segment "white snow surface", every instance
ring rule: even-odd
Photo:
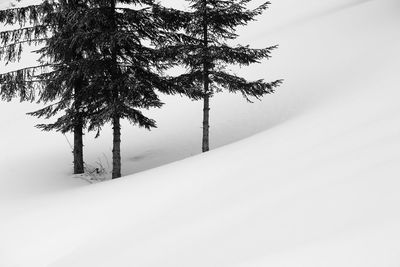
[[[283,78],[286,82],[273,94],[251,105],[238,95],[219,94],[212,100],[211,137],[213,151],[199,155],[201,132],[201,103],[177,97],[165,97],[165,108],[146,112],[158,121],[158,128],[150,132],[123,124],[123,179],[91,184],[71,176],[71,156],[69,146],[64,136],[58,133],[43,133],[32,127],[39,121],[24,115],[38,107],[34,104],[13,102],[0,104],[0,267],[7,267],[190,267],[338,267],[400,267],[400,49],[400,0],[276,0],[265,14],[242,30],[239,42],[261,47],[279,44],[271,60],[246,68],[232,70],[253,79],[264,78],[268,80]],[[85,135],[85,159],[90,165],[100,159],[106,167],[111,153],[111,130],[106,126],[102,136],[95,140],[92,133]]]

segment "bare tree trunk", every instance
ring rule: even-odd
[[[112,119],[113,129],[113,151],[112,149],[113,157],[113,162],[112,179],[121,178],[121,133],[120,116],[118,111],[114,110],[113,121]],[[117,55],[117,51],[115,46],[113,45],[111,55],[112,59],[113,69],[112,79],[115,80],[118,76]],[[112,30],[117,30],[116,11],[116,0],[111,0],[112,18],[111,16],[112,22]],[[112,90],[112,96],[114,101],[114,105],[118,108],[120,106],[115,104],[119,102],[119,91],[115,84]]]
[[[78,118],[76,118],[76,121],[74,127],[74,146],[73,150],[74,164],[74,174],[80,174],[84,173],[84,169],[83,150],[83,126],[82,119],[81,119],[78,114]]]
[[[209,71],[208,38],[208,34],[207,15],[206,10],[207,6],[207,1],[204,1],[203,28],[203,33],[204,49],[203,53],[204,58],[203,67],[203,73],[204,93],[203,100],[204,104],[203,111],[203,129],[202,148],[202,152],[206,152],[209,151],[209,113],[210,109],[209,102],[210,98],[209,85]]]
[[[210,108],[209,105],[209,101],[210,97],[207,95],[205,96],[204,97],[203,118],[203,131],[202,148],[202,152],[206,152],[209,151],[209,127],[210,129],[209,122],[209,112]]]
[[[75,111],[73,134],[74,132],[74,143],[73,152],[74,162],[73,160],[74,166],[74,174],[80,174],[84,173],[83,147],[83,118],[81,112],[82,105],[81,94],[83,83],[82,79],[78,79],[75,81],[74,92],[74,113]]]
[[[113,157],[113,162],[112,179],[119,178],[121,177],[121,154],[120,150],[121,140],[121,134],[120,117],[116,114],[113,119],[113,151],[112,149]]]

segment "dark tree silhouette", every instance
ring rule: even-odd
[[[184,28],[187,38],[180,38],[185,42],[178,42],[165,48],[166,53],[172,58],[174,57],[187,68],[188,72],[176,78],[182,86],[190,88],[195,84],[195,90],[202,92],[203,106],[203,128],[202,149],[203,153],[209,150],[209,130],[210,98],[217,92],[224,90],[235,93],[240,92],[250,103],[252,97],[259,98],[267,94],[273,93],[275,88],[281,84],[282,80],[267,82],[261,79],[256,81],[250,81],[230,73],[226,70],[226,66],[231,64],[248,65],[270,58],[271,51],[278,46],[273,46],[261,49],[253,49],[248,46],[239,45],[235,47],[228,45],[227,41],[238,38],[235,32],[237,26],[242,26],[253,20],[265,10],[270,3],[266,2],[254,9],[247,9],[247,4],[252,0],[189,0],[191,11],[186,12],[186,20]]]
[[[86,57],[78,64],[88,78],[89,82],[85,90],[89,92],[95,92],[95,96],[90,102],[90,116],[88,120],[89,129],[100,129],[106,122],[111,122],[113,129],[113,166],[112,177],[117,178],[121,176],[121,119],[127,119],[133,124],[149,129],[156,127],[155,121],[147,117],[142,113],[143,109],[156,108],[163,106],[156,91],[168,94],[185,93],[183,89],[179,88],[173,79],[162,75],[162,71],[169,67],[169,63],[161,62],[162,52],[156,48],[160,43],[173,38],[179,38],[179,34],[174,34],[172,30],[174,26],[171,20],[179,16],[179,12],[170,9],[164,8],[150,0],[126,0],[122,1],[112,0],[89,1],[89,9],[70,17],[69,23],[74,24],[76,28],[74,34],[67,43],[73,43],[79,51],[83,51]]]
[[[66,36],[72,36],[74,29],[65,23],[71,11],[76,11],[84,5],[84,1],[76,0],[55,2],[51,1],[44,1],[40,4],[23,7],[17,7],[0,11],[0,22],[14,26],[12,30],[0,32],[0,56],[7,62],[14,62],[20,60],[24,45],[45,45],[42,49],[36,51],[41,54],[41,59],[36,66],[28,67],[6,73],[0,74],[0,93],[3,99],[10,100],[14,97],[19,96],[21,100],[35,101],[46,103],[58,101],[38,111],[30,113],[32,115],[49,118],[64,109],[65,113],[56,123],[37,126],[44,130],[57,130],[64,133],[70,131],[74,133],[74,145],[73,149],[74,161],[74,174],[84,173],[83,146],[83,134],[84,122],[82,89],[84,82],[84,76],[73,68],[75,62],[82,58],[82,54],[64,41]]]

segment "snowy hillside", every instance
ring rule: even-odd
[[[0,243],[0,267],[89,267],[143,267],[322,267],[394,267],[400,265],[400,96],[400,15],[400,0],[275,0],[268,11],[256,22],[241,30],[240,42],[259,47],[280,44],[272,59],[262,64],[236,70],[250,78],[286,79],[275,95],[267,95],[262,101],[249,104],[239,96],[219,95],[211,103],[211,143],[213,151],[200,155],[201,121],[201,104],[184,99],[165,98],[165,108],[147,112],[157,120],[159,128],[150,132],[123,124],[122,145],[124,178],[95,184],[72,177],[70,173],[72,157],[66,137],[57,133],[43,133],[32,127],[39,122],[25,115],[37,106],[27,103],[0,103]],[[85,136],[85,159],[91,165],[100,159],[105,167],[111,154],[111,129],[104,129],[102,136],[95,140],[92,133]]]

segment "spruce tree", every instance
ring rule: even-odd
[[[84,172],[83,146],[83,131],[85,128],[87,117],[90,115],[86,112],[88,104],[90,104],[88,92],[84,90],[88,83],[88,79],[79,67],[80,62],[84,57],[83,52],[70,41],[75,31],[74,25],[69,22],[69,17],[88,8],[85,0],[65,0],[57,2],[57,11],[44,14],[45,21],[51,23],[52,27],[52,36],[45,41],[44,47],[38,50],[44,62],[51,62],[52,71],[41,75],[44,85],[41,92],[39,101],[46,103],[57,101],[57,102],[29,114],[34,116],[50,118],[55,115],[61,110],[65,110],[64,115],[57,119],[55,123],[37,125],[44,131],[57,130],[63,133],[72,132],[74,137],[73,147],[74,169],[74,174],[79,174]]]
[[[162,71],[168,67],[169,63],[159,63],[163,53],[154,47],[171,39],[179,39],[180,35],[173,32],[182,13],[172,9],[164,8],[150,0],[137,1],[93,0],[60,0],[55,2],[45,1],[40,5],[11,9],[0,13],[0,22],[11,24],[20,23],[20,29],[4,33],[3,46],[0,50],[4,58],[9,61],[18,60],[21,54],[23,44],[46,44],[39,52],[42,56],[41,66],[31,67],[0,75],[1,95],[8,100],[19,94],[22,100],[33,100],[38,92],[39,102],[56,102],[30,114],[35,116],[50,118],[65,109],[65,114],[54,123],[38,126],[44,130],[74,131],[74,170],[80,169],[82,148],[82,126],[87,125],[89,130],[100,130],[105,123],[111,122],[113,126],[113,178],[121,177],[120,135],[120,120],[126,118],[132,123],[148,129],[156,126],[155,121],[143,115],[140,110],[163,105],[154,90],[169,94],[179,93],[188,94],[178,81],[161,75]]]
[[[162,71],[169,66],[160,62],[160,51],[154,47],[162,41],[170,38],[174,34],[164,29],[172,26],[171,19],[175,17],[173,10],[162,8],[150,0],[97,0],[92,0],[89,9],[70,18],[76,27],[71,43],[84,52],[85,56],[80,65],[89,80],[85,90],[90,91],[94,88],[97,94],[90,107],[91,114],[88,120],[89,129],[101,129],[106,123],[111,122],[113,129],[113,146],[112,153],[113,163],[112,178],[117,178],[121,176],[121,120],[126,119],[133,124],[148,129],[156,127],[155,121],[145,116],[141,110],[163,106],[156,91],[168,94],[183,93],[182,89],[178,88],[173,80],[163,75]]]
[[[76,0],[54,2],[44,0],[41,4],[15,8],[0,11],[0,22],[9,25],[17,25],[17,29],[0,32],[0,40],[2,45],[0,49],[0,55],[7,62],[19,61],[24,45],[46,45],[38,51],[41,55],[41,60],[37,66],[20,69],[0,75],[1,95],[3,99],[9,100],[19,94],[21,101],[27,100],[47,103],[58,100],[58,102],[29,114],[49,118],[62,110],[66,110],[65,114],[53,124],[37,125],[44,130],[51,130],[55,129],[64,133],[70,131],[74,133],[74,145],[73,149],[74,161],[74,174],[84,173],[83,148],[83,138],[84,116],[81,111],[83,102],[82,97],[83,75],[72,68],[72,63],[82,56],[68,44],[63,44],[64,36],[73,34],[73,29],[66,24],[66,19],[71,11],[77,10],[84,1]]]
[[[190,0],[190,10],[186,13],[188,18],[184,28],[187,35],[184,41],[165,48],[166,53],[171,57],[177,57],[180,63],[188,68],[188,72],[176,78],[184,87],[192,87],[195,83],[195,90],[202,92],[203,108],[203,125],[202,152],[209,151],[209,130],[210,98],[217,92],[224,90],[234,93],[240,93],[250,102],[253,97],[258,99],[267,94],[273,93],[275,88],[281,84],[283,80],[278,80],[271,82],[266,82],[262,79],[254,81],[249,81],[244,78],[228,72],[227,65],[249,65],[253,63],[258,63],[263,59],[270,59],[271,52],[276,46],[259,49],[254,49],[243,45],[231,46],[228,42],[237,38],[236,30],[237,26],[243,26],[254,20],[256,16],[261,15],[270,3],[266,2],[254,9],[246,8],[251,0]]]

